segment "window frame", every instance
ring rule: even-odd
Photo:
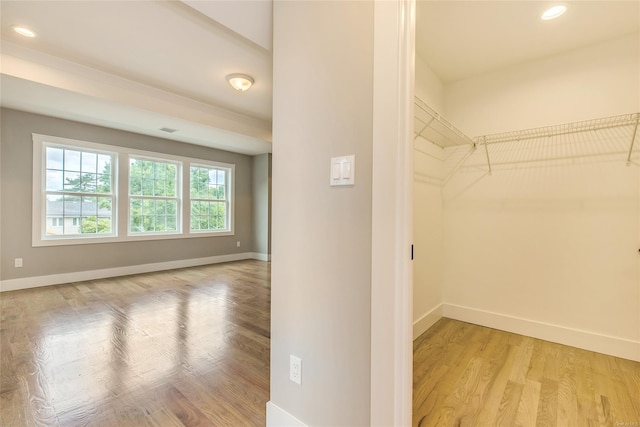
[[[127,190],[126,194],[127,204],[127,235],[130,237],[139,237],[144,236],[148,237],[155,236],[166,236],[183,234],[184,230],[183,221],[182,206],[184,203],[184,195],[182,182],[184,178],[183,168],[184,168],[183,162],[162,157],[127,153]],[[132,159],[172,164],[176,167],[176,180],[175,197],[162,197],[163,200],[175,200],[177,204],[176,209],[176,231],[132,231],[131,226],[131,199],[152,200],[158,200],[160,196],[136,195],[130,194],[131,171],[130,167]]]
[[[235,164],[149,151],[67,138],[33,133],[32,229],[32,243],[33,247],[157,240],[227,236],[235,235]],[[112,153],[112,226],[113,234],[106,235],[94,234],[56,235],[46,236],[46,206],[44,202],[46,195],[46,146],[56,145],[66,148]],[[178,167],[178,181],[176,185],[178,200],[177,212],[178,220],[177,231],[136,233],[130,233],[129,157],[144,158],[165,162],[176,163]],[[227,230],[191,230],[190,217],[190,169],[199,166],[226,170],[226,189],[228,209]]]
[[[189,221],[188,232],[194,234],[201,236],[211,233],[221,234],[226,233],[233,234],[233,204],[234,200],[233,193],[233,180],[235,176],[233,168],[228,165],[221,163],[211,162],[207,163],[203,162],[190,162],[188,166],[188,170],[185,175],[189,175],[188,191],[189,189],[189,204],[188,208],[189,214]],[[225,199],[215,199],[191,198],[191,168],[203,168],[219,170],[223,171],[225,175]],[[195,230],[191,228],[191,201],[218,202],[223,202],[226,206],[226,213],[225,222],[227,226],[225,229],[217,230],[205,229],[207,230]]]

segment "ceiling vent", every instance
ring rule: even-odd
[[[164,127],[159,129],[159,130],[167,133],[173,133],[177,131],[177,129],[167,128],[169,127]]]

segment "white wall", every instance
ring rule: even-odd
[[[415,143],[414,162],[414,183],[413,187],[414,213],[414,270],[413,309],[414,339],[434,324],[441,316],[442,291],[444,270],[443,235],[444,222],[441,188],[443,173],[442,163],[446,154],[443,149],[419,137]]]
[[[637,33],[622,38],[499,71],[474,77],[447,85],[445,91],[445,115],[457,127],[471,137],[501,132],[636,112],[640,110],[640,69],[638,57],[640,53],[640,37]]]
[[[560,165],[547,163],[519,164],[517,168],[494,166],[493,175],[463,169],[445,190],[444,219],[444,243],[445,273],[443,297],[444,315],[485,325],[632,359],[640,359],[640,293],[638,265],[638,246],[640,207],[639,168],[625,166],[621,157],[619,161],[593,160],[589,163],[567,163]]]
[[[421,99],[438,112],[444,115],[445,102],[444,93],[444,86],[442,82],[429,66],[427,61],[416,53],[415,62],[415,73],[416,77],[415,82],[415,95]]]
[[[640,360],[640,273],[638,255],[640,244],[640,171],[637,166],[625,167],[624,147],[628,148],[631,139],[626,135],[622,139],[605,143],[621,154],[577,159],[580,154],[593,154],[603,143],[576,144],[575,138],[562,141],[576,157],[565,161],[527,162],[561,152],[544,146],[554,140],[527,145],[523,142],[490,146],[494,162],[493,176],[487,175],[483,150],[474,154],[444,189],[443,228],[443,315],[633,359]],[[448,85],[445,89],[446,117],[471,136],[636,112],[640,111],[640,49],[636,35]],[[416,290],[415,310],[433,305],[434,294],[422,295]]]
[[[254,252],[260,259],[269,260],[271,251],[271,232],[270,228],[271,220],[271,203],[272,175],[271,164],[272,160],[270,152],[262,155],[253,156],[252,161],[252,206],[253,242],[252,247]]]
[[[301,2],[275,1],[274,6],[273,193],[271,368],[271,408],[280,408],[307,425],[355,426],[368,425],[370,420],[371,296],[373,73],[373,37],[374,7],[372,2]],[[356,159],[355,185],[348,187],[329,187],[330,157],[354,154]],[[302,359],[302,384],[298,385],[289,380],[289,357],[292,353]]]
[[[414,339],[436,322],[441,316],[443,261],[443,226],[441,184],[443,177],[442,162],[446,154],[442,149],[422,138],[415,140],[414,165],[413,207],[414,219],[414,263],[413,312],[413,331]],[[444,85],[437,75],[431,69],[427,61],[416,53],[415,62],[415,95],[439,113],[444,115]]]

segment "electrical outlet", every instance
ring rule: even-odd
[[[301,359],[295,356],[291,355],[290,356],[290,380],[298,384],[301,384]]]
[[[15,258],[14,263],[14,267],[19,268],[23,267],[23,259],[21,258]]]
[[[240,241],[237,241],[237,247],[240,247],[241,245]]]

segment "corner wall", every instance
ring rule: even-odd
[[[271,217],[272,163],[271,154],[266,153],[252,158],[252,181],[253,241],[252,248],[257,258],[267,261],[270,260],[271,248]]]
[[[414,183],[413,187],[414,197],[414,276],[413,299],[413,338],[415,339],[429,328],[442,317],[441,305],[443,292],[444,258],[443,250],[444,240],[444,223],[441,181],[443,173],[442,166],[446,154],[444,150],[419,137],[414,144]]]
[[[495,164],[493,174],[488,176],[483,150],[470,158],[444,190],[444,259],[443,312],[445,316],[640,361],[640,272],[638,254],[640,243],[640,170],[637,166],[625,167],[626,151],[631,139],[581,143],[575,137],[562,140],[549,139],[549,147],[561,141],[559,148],[549,149],[541,142],[490,145],[489,151]],[[640,58],[638,34],[452,84],[445,89],[446,116],[458,127],[472,136],[631,113],[640,111]],[[568,157],[563,161],[530,161],[545,158],[548,152],[564,152]],[[592,151],[602,151],[602,146],[619,153],[613,156],[592,155]]]

